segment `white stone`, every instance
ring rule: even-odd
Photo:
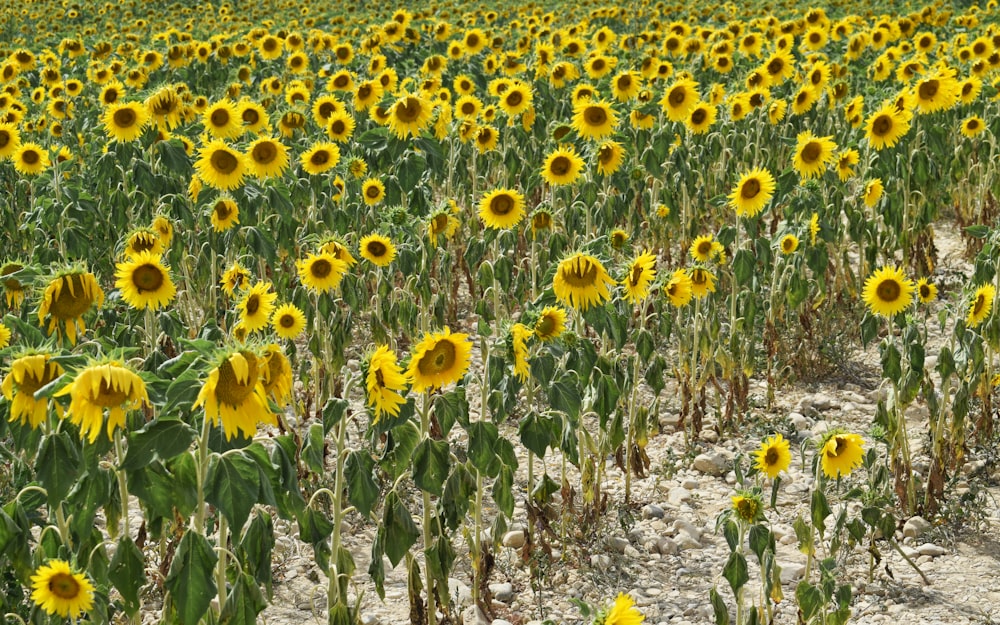
[[[903,528],[903,533],[904,537],[911,537],[916,538],[926,533],[932,527],[931,523],[922,517],[918,516],[914,516],[907,520]]]
[[[654,504],[648,504],[642,508],[642,518],[647,519],[662,519],[664,516],[664,511],[662,507]]]
[[[780,576],[782,584],[790,584],[803,578],[805,573],[805,565],[793,562],[786,562],[782,563],[778,563],[781,569]]]
[[[502,546],[511,548],[518,549],[524,546],[525,542],[525,535],[523,530],[513,530],[506,532],[502,538]]]
[[[668,496],[668,502],[674,505],[678,505],[691,500],[691,492],[687,489],[683,487],[675,487],[670,489]]]
[[[925,556],[936,557],[944,555],[948,553],[946,549],[940,546],[931,543],[928,543],[917,546],[916,550],[920,555]]]
[[[448,583],[449,593],[456,603],[462,604],[470,602],[472,594],[470,588],[463,582],[454,578],[449,578]]]
[[[693,468],[698,471],[712,476],[721,477],[725,475],[732,467],[732,454],[724,450],[717,450],[710,453],[704,453],[697,456],[693,462]]]
[[[807,430],[812,426],[811,421],[799,412],[791,412],[788,417],[789,421],[796,431],[803,431]]]
[[[500,583],[494,583],[489,585],[490,590],[495,598],[499,601],[505,603],[509,603],[514,599],[515,595],[513,585],[508,582],[504,582]]]
[[[608,539],[608,548],[617,553],[624,553],[626,549],[630,544],[626,538],[620,537],[615,536]]]

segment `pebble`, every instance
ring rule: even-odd
[[[691,497],[691,493],[687,488],[681,487],[675,487],[670,489],[668,496],[668,503],[675,505],[679,505],[682,503],[690,501]]]
[[[664,518],[664,511],[662,507],[654,504],[648,504],[643,507],[641,513],[643,519],[660,519]]]
[[[717,450],[710,453],[703,453],[695,457],[692,466],[697,471],[718,477],[724,476],[731,468],[732,464],[732,453],[722,450]]]
[[[801,432],[810,429],[812,425],[810,420],[799,412],[793,412],[788,415],[788,420],[795,430]]]
[[[523,530],[513,530],[506,532],[502,538],[502,545],[509,548],[518,549],[524,546],[525,542],[525,535]]]
[[[703,547],[698,540],[685,532],[680,532],[675,539],[676,542],[679,549],[683,550],[700,549]]]
[[[611,564],[611,557],[605,554],[593,554],[590,559],[590,564],[593,569],[604,570],[610,568]]]
[[[903,533],[904,537],[909,537],[916,538],[926,533],[932,526],[930,522],[920,516],[914,516],[907,520],[903,528]]]
[[[780,576],[782,584],[790,584],[803,578],[805,573],[805,565],[793,562],[779,562],[778,564],[781,568]]]
[[[927,543],[921,545],[916,548],[917,553],[923,556],[935,557],[944,555],[948,553],[946,549],[932,543]]]
[[[503,582],[501,583],[494,583],[489,585],[490,590],[495,598],[499,601],[505,603],[509,603],[514,599],[515,595],[514,588],[512,584],[508,582]]]
[[[679,551],[679,546],[673,539],[664,537],[657,540],[655,544],[657,552],[662,555],[676,555]]]
[[[617,553],[625,553],[626,548],[630,546],[629,541],[625,538],[616,536],[608,539],[608,547],[613,551]]]
[[[682,487],[691,491],[697,490],[700,486],[700,482],[696,479],[691,478],[687,478],[682,481],[681,485]]]
[[[377,616],[370,613],[363,613],[360,618],[361,625],[381,625],[381,621]]]

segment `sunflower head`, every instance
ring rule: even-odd
[[[566,185],[574,183],[582,172],[584,162],[572,146],[561,146],[547,156],[541,171],[542,178],[551,185]]]
[[[966,320],[966,325],[971,328],[975,328],[982,324],[990,315],[996,295],[996,289],[994,284],[986,283],[979,286],[974,294],[971,302]]]
[[[872,313],[890,318],[903,311],[911,305],[914,288],[912,281],[908,280],[900,269],[887,266],[879,269],[866,280],[862,295],[864,301]]]
[[[754,217],[761,212],[773,196],[776,184],[772,175],[767,169],[759,168],[743,174],[736,186],[728,197],[738,216]]]
[[[692,279],[685,269],[676,269],[662,289],[667,296],[671,305],[676,308],[680,308],[687,305],[691,300],[693,296],[693,288]]]
[[[60,560],[49,560],[47,564],[40,566],[31,577],[32,589],[31,599],[41,610],[50,615],[57,615],[63,619],[69,618],[75,620],[92,609],[94,604],[94,586],[84,573],[74,572],[67,561]]]
[[[394,260],[396,253],[395,247],[389,238],[380,234],[375,233],[361,238],[360,245],[360,255],[381,268],[389,265]]]
[[[115,285],[120,291],[123,300],[132,308],[155,310],[163,307],[171,301],[177,293],[168,269],[162,262],[160,254],[143,251],[117,264]]]
[[[820,459],[823,472],[827,477],[832,478],[846,477],[862,463],[864,452],[863,448],[864,442],[860,435],[847,432],[841,429],[833,429],[824,436],[819,446]]]
[[[782,471],[787,471],[791,461],[790,443],[779,434],[775,434],[762,442],[760,448],[755,452],[756,460],[755,467],[773,480]]]
[[[285,303],[277,307],[274,311],[271,318],[271,325],[277,335],[282,338],[289,339],[294,339],[298,337],[306,327],[306,319],[304,314],[298,307],[291,303]]]
[[[56,330],[61,339],[63,328],[71,345],[75,345],[77,334],[86,330],[83,317],[94,305],[101,306],[104,300],[104,293],[93,274],[79,267],[61,270],[48,280],[38,310],[38,321],[41,325],[48,316],[50,320],[48,334]]]
[[[243,325],[247,332],[256,332],[266,327],[275,307],[274,303],[278,294],[271,292],[271,283],[261,281],[256,283],[245,292],[237,307],[239,318],[239,323]]]
[[[479,210],[480,217],[488,228],[501,229],[510,228],[517,225],[524,217],[524,199],[521,193],[512,189],[501,188],[492,191],[484,195],[480,203]]]
[[[608,274],[600,260],[593,256],[578,252],[562,260],[557,267],[553,282],[553,289],[556,296],[560,301],[570,306],[583,311],[595,304],[599,305],[610,299],[609,287],[616,283]]]
[[[244,347],[225,352],[202,386],[194,406],[198,407],[204,405],[207,418],[217,425],[221,422],[227,441],[238,433],[247,438],[255,436],[259,423],[277,423],[269,408],[264,387],[265,376],[271,375],[263,371],[267,363],[263,357]]]
[[[81,437],[87,437],[91,443],[95,443],[104,423],[104,412],[108,413],[106,429],[109,440],[112,440],[115,429],[125,429],[125,411],[137,409],[144,405],[151,406],[144,382],[140,376],[118,360],[106,360],[108,361],[91,364],[76,374],[72,383],[55,393],[56,397],[70,395],[71,402],[66,415],[74,424],[80,427]]]
[[[737,495],[732,497],[732,515],[741,523],[747,525],[751,525],[764,519],[763,511],[764,507],[763,502],[759,493],[748,491],[739,491]]]
[[[534,325],[535,336],[544,342],[552,341],[559,337],[565,331],[565,327],[567,314],[565,309],[557,306],[547,306],[539,313]]]
[[[363,362],[362,369],[366,384],[367,403],[372,409],[374,413],[373,425],[385,414],[398,415],[400,408],[407,401],[404,397],[409,380],[397,362],[396,354],[386,345],[381,345]]]
[[[412,382],[412,390],[418,393],[435,390],[456,382],[461,379],[468,369],[471,356],[471,342],[466,334],[452,334],[449,328],[445,327],[442,332],[433,332],[426,334],[414,348],[407,371],[407,376]]]
[[[329,253],[321,252],[317,254],[310,254],[304,259],[297,262],[298,275],[303,284],[312,291],[320,293],[327,292],[337,287],[348,270],[348,264]]]

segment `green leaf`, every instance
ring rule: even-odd
[[[755,260],[752,253],[746,249],[740,249],[736,254],[733,263],[733,270],[737,285],[745,285],[750,281],[753,276],[755,267]]]
[[[810,584],[806,581],[802,581],[797,585],[795,593],[797,602],[799,607],[801,622],[807,622],[819,611],[823,604],[823,597],[819,588]]]
[[[799,551],[807,555],[813,552],[814,540],[814,534],[811,527],[799,515],[794,522],[793,526],[799,545]]]
[[[989,227],[985,225],[972,225],[964,228],[965,231],[969,236],[982,239],[987,237],[989,233]]]
[[[68,433],[64,431],[49,435],[43,439],[35,463],[36,475],[47,493],[49,507],[55,507],[64,500],[76,482],[80,473],[82,461],[78,443],[72,439]]]
[[[391,430],[388,434],[388,439],[382,457],[379,462],[382,469],[388,474],[391,481],[395,481],[409,468],[411,456],[420,439],[420,430],[414,422],[406,422]]]
[[[187,451],[196,436],[195,430],[179,419],[169,418],[159,418],[149,423],[141,429],[129,433],[128,437],[127,452],[121,468],[125,470],[134,470],[145,466],[157,459],[168,460],[181,453]]]
[[[742,554],[734,550],[730,555],[723,569],[723,576],[729,583],[733,591],[734,595],[738,595],[740,588],[746,584],[749,580],[748,569],[746,559]]]
[[[756,524],[750,527],[749,534],[749,545],[752,551],[760,562],[763,562],[764,555],[765,551],[769,550],[773,553],[775,550],[775,543],[773,535],[767,527],[759,524]]]
[[[459,385],[452,392],[436,397],[433,404],[434,414],[438,420],[443,436],[447,437],[452,428],[456,422],[464,426],[469,423],[469,405],[465,395],[465,388]]]
[[[439,508],[442,523],[451,530],[455,530],[460,526],[474,499],[476,491],[476,479],[464,464],[458,464],[454,468],[448,478],[440,501]]]
[[[255,625],[257,621],[257,615],[268,605],[255,581],[249,574],[244,573],[239,575],[227,599],[219,618],[220,625]]]
[[[547,390],[549,402],[553,409],[562,411],[573,419],[579,417],[582,404],[582,398],[576,383],[575,376],[569,373],[563,373]]]
[[[179,622],[196,624],[209,608],[212,598],[218,595],[213,575],[215,565],[217,561],[217,556],[206,538],[193,530],[188,530],[182,538],[173,559],[164,585],[171,595],[173,609]]]
[[[643,328],[637,333],[635,341],[636,350],[640,357],[642,363],[647,363],[655,350],[655,344],[652,335],[647,329]]]
[[[0,509],[0,554],[3,554],[7,548],[22,532],[15,522],[12,517],[7,514],[4,510]],[[26,545],[28,541],[24,541]]]
[[[710,591],[710,600],[712,605],[715,625],[729,625],[730,621],[730,616],[726,604],[714,586]]]
[[[325,434],[323,425],[319,423],[313,423],[310,427],[306,436],[301,455],[308,467],[318,474],[323,474],[325,471]]]
[[[108,579],[120,593],[125,603],[126,613],[133,614],[138,612],[141,606],[139,591],[146,580],[145,571],[145,562],[143,554],[130,537],[122,536],[119,540],[108,571]]]
[[[880,355],[883,377],[898,383],[901,379],[902,375],[901,364],[901,354],[893,342],[887,341],[883,343]]]
[[[369,452],[358,450],[350,453],[346,459],[344,469],[347,478],[348,496],[349,501],[363,517],[368,518],[380,494],[380,490],[373,477],[375,463]]]
[[[500,462],[495,448],[499,440],[499,433],[496,425],[487,421],[470,422],[466,428],[468,435],[468,457],[473,466],[481,473],[490,477],[496,477],[500,467]]]
[[[513,468],[504,464],[497,478],[494,482],[492,492],[494,500],[498,507],[508,518],[512,518],[514,507],[513,484]]]
[[[448,441],[436,441],[428,438],[423,440],[415,449],[413,455],[413,475],[414,483],[421,489],[436,495],[441,496],[444,482],[447,477],[450,465],[450,447]]]
[[[271,558],[275,542],[274,525],[271,516],[259,508],[248,525],[240,543],[239,551],[240,561],[243,570],[252,575],[258,584],[264,584],[269,596],[271,594],[272,578]]]
[[[539,504],[543,504],[549,501],[552,495],[560,490],[560,484],[551,479],[548,473],[544,473],[532,490],[531,495],[533,500]]]
[[[333,522],[321,512],[307,506],[298,516],[299,532],[301,540],[312,544],[314,552],[314,558],[320,569],[325,570],[329,568],[329,558],[331,554],[331,547],[327,540],[334,530]]]
[[[276,482],[273,489],[276,498],[278,511],[282,518],[289,519],[297,516],[304,508],[306,504],[298,485],[298,473],[294,458],[295,450],[295,442],[291,435],[283,435],[273,439],[275,444],[271,452],[271,462],[276,468]]]
[[[323,407],[322,412],[322,426],[324,434],[328,434],[334,425],[340,421],[346,413],[348,402],[346,399],[333,397],[329,399]]]
[[[385,533],[385,553],[394,568],[420,537],[420,533],[407,509],[395,491],[391,491],[386,498],[383,516],[383,526]]]
[[[523,419],[519,425],[519,433],[522,444],[530,451],[540,458],[544,458],[546,452],[552,441],[552,437],[550,424],[542,419],[540,415],[536,412],[532,411]]]
[[[825,531],[825,526],[824,521],[832,512],[830,508],[826,497],[822,490],[817,489],[813,492],[810,506],[811,520],[813,525],[822,537]]]
[[[258,502],[260,487],[258,483],[259,477],[259,470],[255,462],[240,452],[235,452],[220,456],[214,456],[210,462],[206,480],[205,498],[207,502],[217,507],[228,520],[234,534],[240,534],[254,504]]]
[[[593,407],[595,411],[599,415],[602,427],[605,427],[608,418],[616,408],[621,392],[613,376],[605,373],[600,375],[595,382],[593,389],[594,395]]]

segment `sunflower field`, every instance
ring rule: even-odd
[[[948,487],[969,451],[996,444],[1000,378],[1000,149],[1000,16],[996,2],[757,3],[518,3],[479,7],[449,0],[400,7],[274,0],[264,3],[0,1],[0,285],[0,611],[4,623],[254,623],[274,599],[275,522],[292,523],[324,576],[318,595],[328,624],[359,624],[363,607],[380,599],[356,591],[362,577],[383,596],[387,570],[403,567],[413,625],[461,622],[448,578],[465,574],[473,603],[491,615],[490,583],[501,538],[513,521],[526,523],[525,561],[601,528],[617,508],[639,510],[632,481],[647,478],[667,413],[693,458],[708,431],[724,440],[769,430],[736,460],[733,502],[717,521],[731,554],[706,598],[718,625],[771,622],[779,605],[795,604],[800,623],[845,623],[852,613],[852,583],[839,567],[848,552],[899,551],[897,525],[918,514],[933,519],[954,496]],[[883,392],[865,430],[836,427],[794,449],[783,435],[775,398],[797,378],[833,374],[840,350],[868,350]],[[807,571],[784,599],[771,523],[793,524]],[[628,594],[579,601],[581,622],[633,625],[645,618]],[[783,474],[794,461],[811,475],[807,514],[788,519],[779,506]],[[368,570],[359,569],[342,533],[353,524],[374,528]],[[959,232],[964,269],[939,268],[936,232]],[[905,415],[917,403],[930,415],[917,430]]]

